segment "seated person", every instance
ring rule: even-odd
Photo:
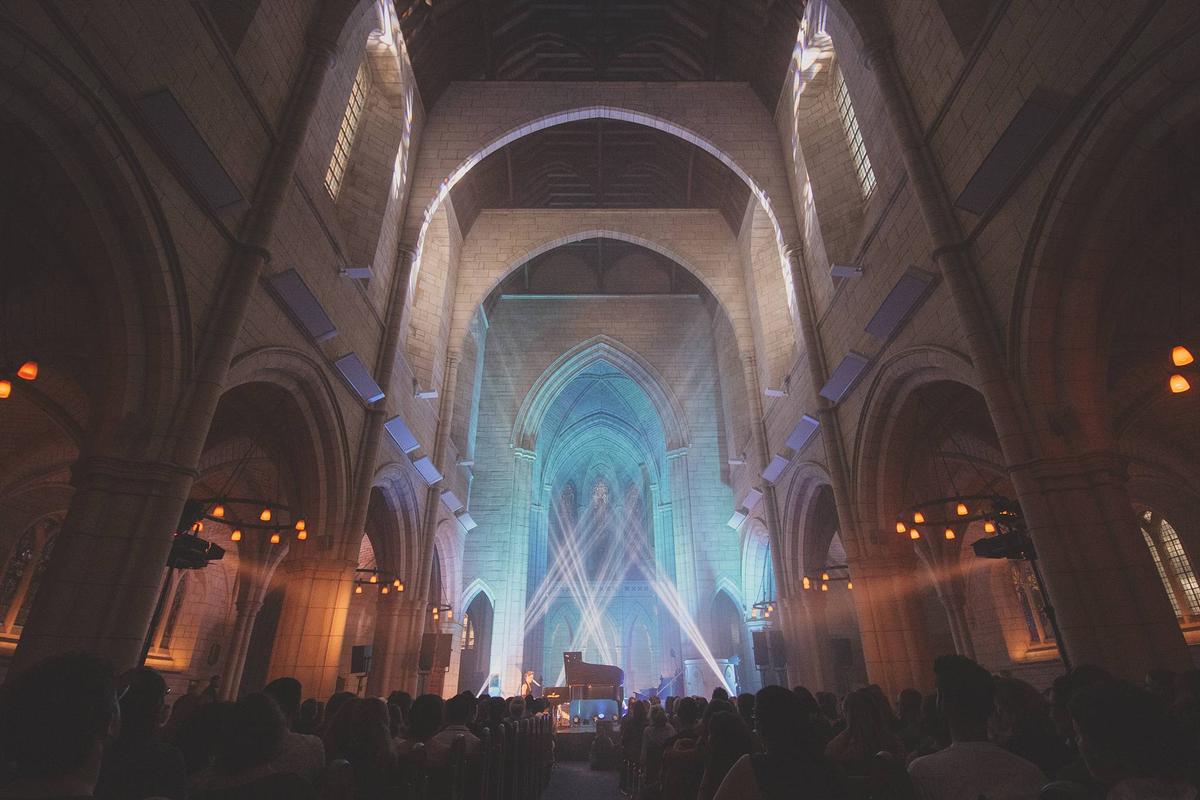
[[[445,711],[446,725],[429,739],[426,745],[427,762],[432,766],[443,766],[448,764],[451,746],[457,736],[462,735],[465,741],[466,755],[468,759],[476,759],[481,755],[482,744],[479,738],[472,733],[468,725],[472,712],[471,702],[462,695],[458,695],[445,702]]]
[[[0,697],[0,748],[12,770],[11,779],[0,791],[0,797],[43,798],[78,798],[91,797],[99,775],[104,743],[117,729],[119,718],[114,672],[109,662],[94,656],[80,653],[52,657],[35,665],[9,680]]]
[[[281,750],[273,765],[276,772],[290,772],[312,781],[325,763],[324,745],[320,737],[294,731],[301,705],[302,687],[299,681],[290,677],[282,677],[271,682],[263,689],[263,693],[275,700],[287,723]]]

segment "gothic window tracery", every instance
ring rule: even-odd
[[[1042,590],[1028,562],[1010,562],[1010,575],[1030,637],[1030,643],[1034,645],[1051,643],[1055,641],[1054,633],[1045,609],[1045,600]]]
[[[1166,519],[1156,512],[1147,509],[1139,517],[1140,527],[1158,573],[1177,617],[1189,621],[1200,617],[1200,588],[1192,566],[1176,530]]]

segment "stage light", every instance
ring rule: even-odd
[[[955,531],[951,528],[945,528],[944,535],[946,540],[954,540],[956,537]]]
[[[956,509],[956,514],[959,516],[966,516],[969,514],[969,510],[966,504],[962,502],[958,502]]]
[[[260,521],[269,522],[272,518],[272,511],[268,508],[264,508],[260,513],[259,517]]]
[[[1172,363],[1177,367],[1182,367],[1193,363],[1195,359],[1189,349],[1181,345],[1176,345],[1172,350]]]
[[[1171,392],[1177,394],[1187,392],[1190,388],[1190,384],[1184,376],[1180,374],[1175,374],[1170,377],[1169,386]]]
[[[7,380],[0,380],[0,399],[8,398],[11,394],[12,386],[11,382]]]
[[[271,535],[270,540],[270,544],[275,545],[280,543],[281,539],[280,534],[276,532]]]
[[[231,533],[230,538],[232,542],[238,542],[242,540],[242,531],[239,529],[234,529]]]
[[[907,532],[907,526],[901,521],[897,521],[895,528],[897,533],[902,534]]]
[[[218,503],[218,504],[214,506],[211,512],[211,516],[217,518],[223,518],[225,515],[225,509],[223,505]]]
[[[923,513],[918,511],[914,514],[913,519],[914,524],[922,524],[926,521]]]
[[[17,376],[26,381],[31,381],[35,380],[38,374],[38,366],[37,362],[31,360],[24,363],[17,369]]]

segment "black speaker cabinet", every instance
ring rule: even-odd
[[[784,640],[782,632],[775,630],[770,630],[769,635],[771,666],[776,670],[787,668],[787,658]]]
[[[754,662],[756,668],[763,669],[769,668],[771,664],[767,631],[752,631],[752,645]]]
[[[351,658],[351,674],[366,674],[370,672],[371,668],[373,645],[356,645],[352,647]]]

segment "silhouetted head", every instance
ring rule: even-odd
[[[425,741],[434,735],[442,725],[444,721],[444,702],[441,697],[433,694],[424,694],[414,700],[408,719],[408,731],[409,737],[418,741]]]
[[[272,698],[279,707],[289,725],[293,723],[299,711],[302,698],[302,685],[297,679],[290,677],[281,677],[270,682],[263,689],[263,693]]]
[[[274,700],[261,692],[247,696],[236,703],[223,721],[220,740],[217,747],[217,767],[222,774],[233,775],[261,766],[272,760],[279,752],[286,729],[284,717]]]
[[[966,737],[978,737],[986,732],[987,721],[992,712],[994,699],[994,677],[974,661],[961,655],[945,655],[937,658],[934,664],[939,706],[950,727],[951,733],[956,739]]]

